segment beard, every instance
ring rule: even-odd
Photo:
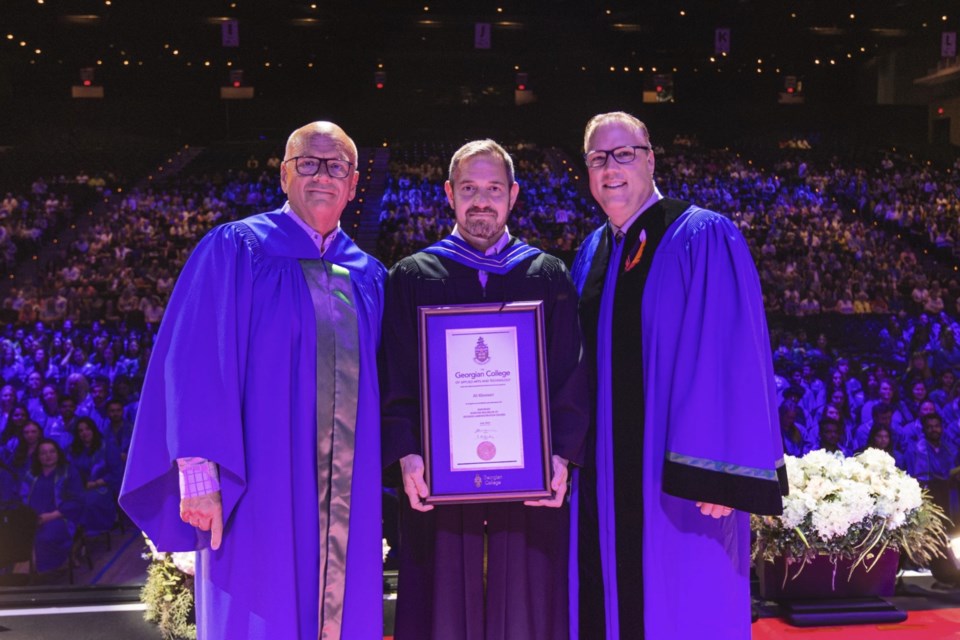
[[[481,217],[472,217],[471,214],[480,213],[490,213],[496,215],[496,210],[488,207],[482,208],[471,208],[466,213],[464,224],[462,225],[465,231],[474,237],[488,239],[498,235],[502,230],[504,226],[499,225],[496,217],[493,218],[485,216]]]

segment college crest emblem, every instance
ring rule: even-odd
[[[476,473],[474,480],[475,487],[479,489],[480,488],[482,484],[482,480],[480,475]]]
[[[475,354],[474,363],[482,365],[490,361],[489,347],[484,341],[482,336],[478,338],[475,348]]]

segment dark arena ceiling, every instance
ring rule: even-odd
[[[146,110],[170,100],[218,109],[218,88],[237,82],[255,88],[258,99],[298,110],[299,102],[320,102],[342,111],[370,108],[374,101],[398,110],[471,105],[512,106],[517,85],[533,92],[542,106],[636,97],[668,81],[679,103],[774,102],[791,77],[800,83],[809,103],[870,105],[878,102],[878,77],[896,75],[892,103],[909,104],[923,100],[912,88],[912,80],[933,70],[941,60],[941,34],[960,30],[960,4],[940,0],[683,0],[679,2],[607,0],[366,0],[332,2],[325,0],[1,0],[0,5],[0,107],[32,114],[48,112],[85,78],[105,88],[106,96],[133,101],[127,109]],[[235,21],[238,46],[224,46],[223,31],[227,21]],[[489,28],[489,48],[477,48],[477,30]],[[729,30],[729,52],[717,46],[718,29]]]

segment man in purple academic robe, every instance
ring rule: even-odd
[[[217,227],[200,242],[182,271],[171,298],[146,375],[119,503],[162,551],[197,550],[196,596],[198,636],[202,639],[382,639],[382,589],[378,379],[376,365],[385,270],[377,261],[360,251],[339,227],[340,215],[357,190],[357,146],[336,124],[318,121],[298,129],[289,137],[279,179],[289,201],[281,209]]]
[[[661,196],[653,183],[654,155],[645,125],[629,114],[618,112],[595,116],[586,127],[584,146],[591,192],[610,220],[587,238],[574,263],[574,280],[581,292],[580,316],[597,399],[594,423],[583,468],[574,480],[571,540],[571,635],[575,638],[750,638],[750,544],[749,513],[780,514],[786,486],[771,355],[758,277],[746,243],[733,224],[721,215]]]

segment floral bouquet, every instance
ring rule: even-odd
[[[942,555],[940,548],[946,538],[945,524],[950,521],[914,478],[895,466],[894,459],[885,452],[872,448],[852,458],[819,450],[813,451],[800,458],[784,456],[789,483],[789,495],[784,498],[783,516],[751,516],[754,534],[753,560],[771,561],[782,556],[789,565],[800,563],[793,579],[818,555],[828,555],[835,568],[839,559],[851,560],[850,577],[856,567],[862,565],[868,571],[874,567],[885,550],[892,549],[905,553],[917,566],[927,566],[932,558]]]

